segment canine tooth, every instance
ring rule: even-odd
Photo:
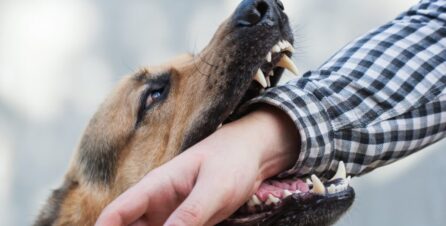
[[[336,179],[346,179],[346,172],[345,165],[343,161],[340,161],[338,165],[338,168],[336,173],[332,178],[332,179],[329,180],[332,181]]]
[[[267,87],[271,87],[271,82],[269,77],[265,77],[267,83]]]
[[[261,202],[255,194],[251,197],[250,202],[251,200],[253,204],[256,205],[260,205],[261,203]]]
[[[255,76],[254,80],[256,80],[263,88],[267,88],[267,81],[266,81],[264,73],[260,70],[262,69],[258,69],[258,70]]]
[[[284,189],[286,190],[283,190],[283,197],[285,198],[293,194],[288,190]]]
[[[299,190],[296,190],[292,193],[298,194],[303,193]]]
[[[270,194],[269,193],[267,203],[265,204],[269,205],[268,202],[269,200],[270,204],[272,203],[276,204],[280,202],[280,199],[277,198]]]
[[[290,71],[294,74],[297,75],[299,74],[299,71],[294,63],[288,56],[284,55],[283,55],[279,62],[278,62],[276,66],[277,66],[288,69]]]
[[[275,53],[280,53],[281,51],[281,49],[279,45],[277,43],[274,47],[273,45],[272,52]]]
[[[249,207],[254,207],[255,205],[253,201],[251,200],[253,199],[250,199],[247,204]]]
[[[313,187],[311,191],[314,193],[322,195],[325,195],[325,188],[323,184],[320,180],[316,175],[312,175],[311,178],[313,182]]]
[[[273,61],[272,60],[272,54],[273,53],[269,52],[266,57],[266,61],[269,62]]]

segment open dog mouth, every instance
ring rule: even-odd
[[[322,180],[314,174],[307,178],[270,179],[263,182],[256,193],[241,207],[229,218],[219,225],[286,225],[307,226],[316,225],[320,226],[329,225],[335,222],[352,204],[355,196],[354,190],[350,186],[351,177],[347,177],[344,163],[340,161],[336,174],[329,180]],[[290,41],[282,40],[275,44],[265,57],[264,61],[253,77],[253,81],[239,106],[258,96],[264,91],[276,85],[285,69],[298,76],[299,72],[293,61],[290,59],[295,50]]]
[[[272,47],[271,51],[270,51],[265,58],[265,62],[258,70],[254,78],[262,88],[266,89],[272,86],[277,84],[278,80],[272,80],[275,75],[280,75],[276,77],[278,77],[283,73],[283,69],[287,69],[294,74],[298,75],[299,71],[294,63],[290,58],[293,52],[294,52],[294,48],[290,42],[286,40],[282,40]]]
[[[263,62],[259,68],[258,68],[253,77],[253,80],[245,94],[236,108],[235,112],[244,104],[250,100],[260,95],[264,91],[277,85],[284,71],[287,70],[298,77],[299,71],[296,65],[291,59],[291,57],[295,50],[293,46],[290,42],[293,42],[284,39],[277,42],[266,55]],[[231,114],[223,124],[237,119],[238,115]]]
[[[237,44],[237,49],[242,49],[243,54],[237,54],[233,64],[228,67],[235,71],[231,80],[245,79],[241,86],[243,91],[236,94],[243,97],[238,99],[233,112],[223,120],[223,124],[236,120],[244,113],[247,102],[260,95],[265,91],[277,85],[284,71],[287,70],[298,76],[299,72],[291,57],[295,51],[293,46],[294,40],[287,16],[284,12],[283,4],[278,0],[244,0],[234,14],[233,21],[241,21],[249,26],[236,26],[233,38]],[[349,186],[351,178],[347,177],[344,163],[340,162],[336,173],[330,180],[324,180],[313,174],[307,178],[272,178],[262,182],[259,188],[251,198],[232,215],[218,225],[260,225],[264,226],[271,225],[277,226],[281,225],[292,226],[325,226],[333,224],[353,203],[355,195],[354,190]]]
[[[353,203],[354,192],[350,185],[351,177],[347,177],[344,163],[340,161],[336,174],[329,180],[323,182],[315,174],[305,180],[295,178],[282,180],[272,179],[263,182],[256,193],[234,214],[220,225],[327,225],[332,223]]]
[[[256,193],[241,207],[231,216],[219,225],[260,225],[265,226],[269,225],[306,226],[325,226],[333,223],[352,205],[355,195],[354,190],[350,186],[351,177],[347,177],[344,163],[340,161],[336,174],[329,180],[324,181],[315,175],[305,179],[299,178],[277,179],[269,179],[263,182]],[[300,74],[295,64],[291,59],[291,57],[295,50],[292,44],[293,40],[288,33],[283,36],[291,38],[281,38],[268,52],[257,70],[253,76],[253,80],[235,111],[237,113],[239,108],[250,100],[258,96],[264,91],[277,85],[285,69],[296,75]],[[231,114],[225,122],[232,121],[238,117],[236,114]]]

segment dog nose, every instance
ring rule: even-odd
[[[253,26],[257,24],[262,21],[262,20],[266,15],[270,14],[274,16],[277,10],[283,11],[284,9],[283,3],[279,0],[244,0],[239,6],[235,13],[236,23],[241,26]]]

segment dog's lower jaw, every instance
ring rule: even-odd
[[[222,222],[219,226],[297,226],[328,226],[333,224],[352,206],[355,194],[352,188],[348,188],[343,194],[342,201],[338,200],[335,203],[324,200],[318,200],[311,202],[315,205],[306,206],[301,204],[299,205],[294,204],[285,206],[288,208],[281,211],[283,212],[275,215],[271,214],[255,219],[249,217],[241,218],[230,218]],[[286,200],[288,202],[295,202],[298,198],[297,196]]]

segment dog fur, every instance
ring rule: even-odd
[[[252,77],[263,62],[265,55],[270,51],[264,46],[273,46],[279,39],[279,33],[268,27],[246,30],[242,33],[234,32],[234,21],[228,18],[220,27],[207,47],[197,55],[183,55],[161,66],[145,68],[133,75],[125,77],[103,103],[91,120],[84,133],[70,165],[62,186],[53,192],[36,221],[34,226],[55,225],[93,225],[103,208],[120,194],[138,181],[148,172],[164,163],[211,133],[226,119],[240,101],[251,83]],[[146,90],[159,85],[165,85],[169,92],[166,98],[150,107],[141,119],[137,119],[140,114],[141,97]]]

